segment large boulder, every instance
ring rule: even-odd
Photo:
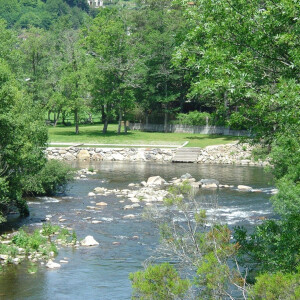
[[[166,182],[162,177],[158,176],[151,176],[153,177],[149,177],[147,181],[147,186],[162,186],[166,184]]]
[[[81,245],[84,246],[95,246],[100,244],[92,237],[94,236],[87,236],[81,241]]]
[[[80,160],[90,160],[90,154],[88,150],[83,150],[85,149],[81,150],[80,150],[77,156],[77,159]]]

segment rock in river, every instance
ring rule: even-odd
[[[149,177],[147,181],[147,185],[150,186],[163,186],[166,182],[162,177],[158,176],[151,176],[153,177]]]
[[[238,187],[238,190],[243,191],[251,191],[252,189],[252,187],[244,185],[238,185],[237,189]]]
[[[217,188],[219,185],[219,181],[214,179],[202,179],[200,180],[200,184],[201,184],[203,188]]]
[[[99,243],[92,237],[94,236],[87,236],[81,241],[81,245],[84,246],[92,246],[99,245]]]
[[[52,269],[59,268],[62,266],[60,264],[56,263],[51,260],[50,259],[46,265],[46,267]]]

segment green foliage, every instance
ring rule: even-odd
[[[42,229],[42,235],[46,236],[50,236],[56,233],[57,232],[59,232],[60,228],[58,225],[53,225],[50,223],[44,223]]]
[[[0,110],[0,130],[1,134],[0,149],[0,161],[2,194],[1,209],[2,212],[9,208],[9,204],[15,204],[19,209],[21,214],[29,214],[25,203],[22,199],[22,188],[21,179],[36,173],[41,169],[45,162],[43,147],[47,140],[47,134],[46,129],[43,123],[43,119],[40,114],[40,109],[38,105],[34,105],[31,99],[24,92],[19,85],[6,62],[0,59],[0,97],[1,101]],[[9,202],[6,201],[9,197]]]
[[[179,207],[180,207],[185,204],[184,199],[184,195],[188,196],[192,191],[192,189],[190,184],[187,179],[179,185],[170,186],[168,189],[169,194],[163,200],[165,205],[168,206],[175,205]]]
[[[300,181],[300,157],[299,153],[300,145],[300,131],[296,130],[296,128],[300,129],[300,123],[299,126],[292,128],[288,127],[285,132],[276,137],[276,139],[272,145],[272,151],[270,155],[272,159],[272,163],[274,167],[273,173],[276,179],[284,178],[292,181],[296,183]],[[300,114],[299,117],[300,120]]]
[[[56,160],[49,160],[45,165],[39,172],[33,175],[25,177],[22,181],[23,185],[23,193],[27,194],[42,195],[52,195],[58,192],[63,191],[69,181],[73,179],[73,172],[71,167],[64,163]]]
[[[31,234],[22,229],[17,232],[0,236],[1,243],[0,244],[0,254],[8,257],[3,259],[0,265],[14,263],[14,258],[20,262],[27,260],[29,261],[29,265],[28,272],[33,274],[37,271],[37,267],[34,262],[43,260],[47,260],[58,254],[57,244],[67,246],[72,246],[76,244],[77,241],[76,232],[70,232],[66,229],[49,223],[44,223],[42,229],[36,229]],[[10,241],[10,243],[5,243],[6,239]]]
[[[168,263],[164,263],[157,265],[150,265],[143,271],[139,271],[135,273],[131,273],[129,276],[130,280],[132,281],[133,293],[132,299],[151,299],[162,300],[181,299],[185,299],[185,295],[190,285],[190,281],[181,279],[173,266]]]
[[[300,203],[300,182],[299,180],[296,182],[288,178],[289,174],[278,180],[276,185],[278,189],[278,193],[271,198],[272,203],[275,211],[281,214],[296,214],[300,212],[300,207],[299,209]],[[298,167],[300,166],[299,164]]]
[[[197,223],[201,225],[204,225],[206,221],[207,215],[206,216],[206,211],[204,210],[200,210],[199,212],[195,213],[194,217],[196,222]]]
[[[24,248],[26,252],[26,253],[30,253],[30,251],[41,251],[40,247],[46,243],[47,241],[46,237],[42,236],[39,231],[40,230],[35,230],[32,235],[30,235],[23,230],[20,230],[17,234],[13,236],[12,241],[12,243],[18,247]]]
[[[106,132],[108,122],[115,113],[119,116],[119,126],[118,133],[120,133],[122,118],[127,119],[127,112],[131,110],[134,106],[135,97],[133,88],[136,84],[134,80],[136,64],[135,59],[131,50],[129,30],[126,20],[126,15],[115,9],[111,9],[105,8],[99,12],[88,32],[86,39],[86,43],[88,51],[93,54],[94,58],[91,63],[90,68],[94,71],[91,80],[91,90],[93,97],[92,104],[96,111],[101,111],[102,115],[102,121],[106,124],[102,132]]]
[[[173,123],[178,124],[190,125],[199,126],[203,126],[209,124],[210,124],[210,114],[205,112],[192,111],[186,114],[182,113],[179,113],[176,118],[176,121],[173,121]]]
[[[0,223],[4,222],[5,220],[5,218],[3,214],[1,213],[5,212],[8,206],[10,201],[8,195],[9,197],[9,188],[8,183],[6,179],[2,177],[0,177]]]
[[[299,235],[300,225],[300,219],[299,214],[289,215],[291,214],[283,216],[281,220],[268,220],[256,227],[253,233],[248,236],[246,230],[242,228],[235,228],[234,238],[240,246],[239,252],[243,262],[252,272],[252,276],[262,272],[275,272],[279,271],[286,272],[293,272],[296,270],[296,266],[300,263],[300,239]]]
[[[201,292],[203,297],[208,296],[209,299],[220,299],[224,289],[228,288],[229,283],[228,278],[230,272],[228,264],[220,264],[216,256],[212,252],[204,256],[197,271],[198,277],[196,280],[197,284],[198,284],[205,289]]]
[[[264,299],[272,300],[283,299],[295,300],[300,298],[300,268],[298,267],[296,273],[288,273],[286,274],[281,272],[277,272],[273,274],[268,273],[260,275],[256,278],[256,282],[249,292],[249,299],[261,300]]]
[[[10,27],[21,28],[28,28],[31,26],[35,26],[41,28],[49,29],[50,26],[53,25],[62,18],[67,18],[69,21],[69,26],[76,28],[83,24],[83,21],[87,16],[86,12],[90,11],[87,1],[83,0],[76,0],[78,1],[69,0],[65,1],[61,0],[49,0],[45,1],[39,0],[20,0],[22,1],[14,0],[1,0],[0,5],[0,18],[5,19]]]
[[[173,1],[185,9],[185,15],[188,20],[187,32],[180,46],[176,48],[174,55],[173,62],[177,68],[183,68],[186,72],[186,78],[191,85],[188,97],[193,101],[197,101],[201,105],[215,110],[219,118],[223,117],[230,126],[237,128],[251,128],[258,138],[262,137],[269,143],[274,135],[289,123],[299,122],[299,79],[298,75],[300,66],[299,53],[299,12],[299,5],[294,1],[266,1],[262,2],[258,0],[250,1],[245,0],[213,1],[200,0],[191,5],[188,1],[181,2]]]

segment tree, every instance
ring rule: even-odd
[[[7,23],[9,27],[13,27],[12,26],[18,19],[21,12],[21,8],[17,0],[4,0],[0,2],[0,18],[3,18]]]
[[[45,160],[43,148],[47,140],[47,134],[43,119],[38,106],[33,104],[32,100],[20,88],[9,67],[6,62],[0,59],[0,97],[1,101],[0,110],[0,132],[1,136],[0,149],[1,177],[1,188],[3,188],[0,194],[0,210],[2,215],[6,212],[13,203],[19,208],[20,213],[24,215],[28,214],[26,203],[22,198],[22,191],[21,178],[35,173],[43,167]]]
[[[46,81],[47,81],[47,68],[50,60],[49,53],[51,53],[51,36],[49,33],[42,29],[31,27],[30,29],[24,30],[20,38],[22,41],[21,46],[21,50],[23,54],[22,60],[23,66],[23,79],[27,84],[28,92],[32,94],[34,101],[38,101],[44,104],[47,102],[48,94],[47,92],[49,92]]]
[[[144,108],[147,123],[149,113],[154,110],[163,112],[165,131],[167,131],[168,119],[170,113],[174,111],[174,104],[180,97],[182,87],[182,74],[179,70],[172,67],[171,59],[175,47],[178,40],[178,36],[184,26],[184,22],[180,11],[171,6],[171,1],[141,1],[140,6],[132,15],[132,33],[131,38],[135,46],[135,55],[141,57],[143,64],[139,70],[142,76],[137,90],[138,100]]]
[[[116,110],[119,117],[119,126],[118,133],[120,133],[122,118],[126,118],[126,112],[133,106],[134,96],[133,89],[135,85],[133,78],[134,75],[135,61],[131,54],[129,42],[129,28],[125,18],[116,9],[103,9],[94,20],[93,24],[88,30],[86,38],[88,52],[92,54],[94,58],[93,67],[93,86],[92,90],[93,102],[94,107],[101,111],[102,115],[102,120],[104,124],[103,133],[107,132],[108,122],[113,110]]]
[[[299,20],[295,16],[299,15],[299,7],[294,1],[246,1],[242,0],[236,1],[203,1],[196,1],[193,5],[185,2],[186,15],[190,22],[190,30],[181,46],[177,50],[174,57],[175,65],[182,65],[197,76],[189,77],[191,83],[190,98],[198,98],[204,105],[212,107],[227,120],[227,124],[238,127],[252,128],[257,133],[257,137],[267,137],[273,130],[265,126],[269,124],[268,115],[261,118],[260,109],[255,105],[269,107],[268,112],[273,112],[272,104],[261,100],[281,92],[279,82],[285,82],[288,86],[290,80],[296,80],[295,84],[299,84],[298,78],[299,66],[299,41],[297,37],[299,33]],[[235,122],[240,118],[242,122]]]
[[[79,34],[76,30],[69,30],[64,33],[62,37],[65,42],[63,50],[63,68],[60,83],[60,89],[63,96],[67,103],[66,105],[73,114],[74,115],[75,131],[76,134],[79,134],[79,128],[80,116],[86,109],[86,101],[88,97],[88,91],[89,89],[87,81],[87,77],[88,71],[86,68],[86,57],[85,52],[80,45]]]

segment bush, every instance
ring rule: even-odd
[[[180,113],[177,115],[177,119],[172,123],[179,124],[188,125],[199,126],[203,126],[207,124],[207,118],[209,122],[210,120],[210,114],[206,112],[203,112],[193,111],[186,114],[182,113]]]
[[[59,161],[51,160],[46,163],[44,167],[41,171],[34,175],[23,178],[23,193],[29,195],[27,194],[36,195],[52,195],[59,191],[63,191],[66,185],[69,181],[73,179],[73,173],[72,168],[65,164]]]
[[[274,274],[263,274],[257,277],[255,285],[250,289],[249,296],[250,299],[267,299],[271,300],[284,299],[300,299],[300,265],[298,268],[298,272],[294,274],[290,273],[286,273],[278,272]]]
[[[254,275],[264,272],[276,272],[280,271],[287,272],[295,272],[296,268],[300,261],[299,248],[300,250],[300,238],[299,234],[300,230],[300,218],[299,214],[284,215],[280,220],[266,220],[260,225],[256,226],[252,234],[248,235],[246,229],[239,227],[235,228],[234,238],[240,246],[239,252],[242,258],[241,263],[250,270],[250,278]]]
[[[132,282],[132,284],[134,291],[133,299],[155,299],[159,300],[176,299],[184,299],[184,296],[188,289],[190,285],[189,280],[182,280],[179,276],[175,268],[168,263],[164,263],[157,265],[149,265],[145,271],[139,271],[135,273],[131,273],[129,277]]]

